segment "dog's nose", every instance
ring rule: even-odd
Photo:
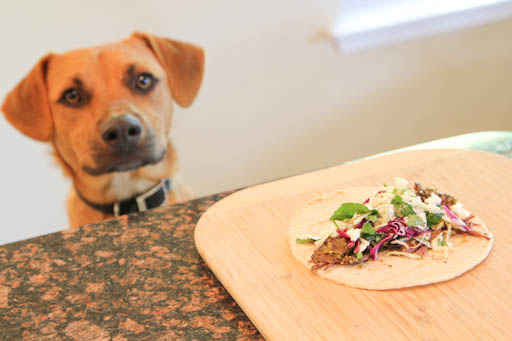
[[[110,147],[117,151],[129,151],[136,145],[142,132],[142,126],[139,120],[135,116],[128,114],[118,116],[110,119],[104,123],[101,129],[101,137]]]

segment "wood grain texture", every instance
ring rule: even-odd
[[[512,159],[484,152],[457,150],[423,150],[404,152],[335,167],[252,187],[233,194],[214,205],[200,219],[195,232],[196,245],[201,256],[263,335],[269,339],[381,339],[398,340],[425,339],[434,340],[457,339],[509,339],[512,329],[512,300],[509,292],[512,281],[512,235],[509,231],[512,219]],[[292,257],[287,244],[287,227],[295,212],[313,198],[337,189],[355,186],[374,186],[390,182],[396,176],[434,186],[459,198],[466,208],[482,218],[495,236],[495,243],[487,260],[467,273],[447,282],[398,290],[370,291],[352,288],[331,282],[312,273]]]

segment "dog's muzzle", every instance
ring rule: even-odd
[[[138,118],[130,114],[123,114],[125,115],[116,116],[109,119],[102,125],[100,132],[102,139],[113,151],[122,153],[132,151],[137,145],[143,132],[143,128],[141,123]]]
[[[165,146],[159,145],[152,129],[145,126],[137,116],[133,114],[124,114],[111,117],[100,125],[99,134],[100,139],[95,139],[91,140],[90,145],[92,160],[92,165],[87,164],[82,167],[84,171],[91,175],[95,176],[115,172],[123,172],[137,169],[144,166],[158,163],[163,159],[167,151]]]

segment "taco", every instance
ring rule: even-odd
[[[417,182],[411,188],[407,180],[395,177],[395,184],[390,186],[349,188],[314,199],[296,213],[289,227],[288,240],[293,256],[303,264],[317,274],[330,280],[354,287],[374,290],[395,289],[438,282],[448,280],[467,272],[485,259],[491,250],[494,238],[482,220],[472,214],[453,196],[438,191],[434,188],[424,188]]]

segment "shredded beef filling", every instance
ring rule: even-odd
[[[348,246],[346,239],[340,236],[335,237],[328,237],[320,248],[316,249],[312,256],[311,261],[315,265],[313,265],[312,269],[315,270],[322,268],[328,268],[332,266],[337,264],[344,265],[352,264],[361,262],[356,257],[350,254],[350,249]]]
[[[420,196],[422,201],[424,202],[432,193],[434,193],[439,196],[442,200],[441,205],[446,205],[444,206],[450,207],[455,204],[456,204],[457,200],[456,198],[448,194],[441,193],[436,190],[437,189],[432,188],[428,188],[424,189],[421,185],[420,183],[416,182],[414,185],[414,189],[416,193],[416,195]]]

